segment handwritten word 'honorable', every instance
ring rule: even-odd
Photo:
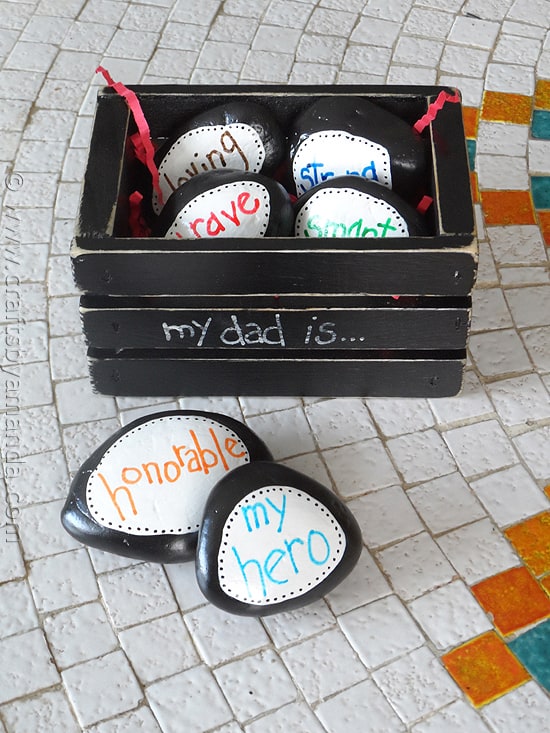
[[[139,496],[136,492],[140,490],[150,491],[151,485],[176,484],[184,473],[208,475],[213,468],[220,466],[223,472],[228,472],[231,468],[230,463],[236,459],[242,459],[247,453],[238,449],[239,442],[231,437],[220,438],[213,428],[208,429],[208,442],[201,441],[194,430],[189,429],[190,444],[170,445],[170,451],[173,458],[165,461],[149,461],[131,466],[124,466],[120,471],[120,484],[113,489],[104,474],[100,472],[97,474],[121,520],[126,522],[126,516],[118,496],[126,497],[127,503],[133,515],[138,515]]]

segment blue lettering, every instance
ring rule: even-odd
[[[279,580],[271,575],[277,566],[280,562],[286,555],[285,551],[279,548],[274,548],[268,555],[264,563],[264,568],[267,578],[273,583],[281,585],[287,583],[288,579]],[[270,566],[269,564],[272,556],[277,556]]]
[[[316,565],[321,565],[325,564],[328,560],[330,556],[330,546],[328,541],[326,537],[322,532],[314,530],[310,530],[308,534],[307,543],[308,555],[310,560]],[[315,558],[313,554],[313,544],[312,539],[315,534],[320,537],[325,546],[326,553],[324,558],[320,560]]]
[[[260,501],[250,506],[246,506],[242,508],[242,513],[246,523],[248,531],[249,532],[253,531],[253,528],[250,523],[248,515],[250,511],[252,512],[255,524],[255,528],[258,529],[260,528],[260,522],[258,514],[258,510],[261,509],[263,512],[264,525],[269,525],[269,519],[266,507]]]
[[[297,543],[304,546],[304,541],[299,538],[295,538],[290,541],[286,540],[284,541],[287,550],[295,573],[297,575],[299,571],[293,556],[292,549],[293,545]]]
[[[371,161],[369,165],[364,167],[361,173],[361,177],[375,181],[379,181],[378,176],[376,171],[375,162]],[[369,177],[369,171],[371,174]]]
[[[266,502],[272,507],[272,509],[278,513],[280,517],[279,525],[277,531],[279,533],[281,532],[285,516],[286,510],[286,496],[284,493],[282,496],[282,505],[280,509],[268,498],[266,498]]]
[[[267,594],[267,592],[261,565],[257,560],[253,559],[248,560],[243,563],[240,558],[235,546],[233,546],[232,549],[246,584],[247,589],[249,594],[253,595],[250,590],[248,579],[245,568],[251,564],[257,568],[262,588],[262,591],[264,598]]]

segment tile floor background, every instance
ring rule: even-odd
[[[550,289],[547,246],[550,242],[550,3],[546,0],[275,0],[27,0],[0,0],[1,344],[0,443],[5,467],[0,482],[0,732],[14,733],[130,732],[306,733],[463,733],[538,733],[550,729]],[[203,398],[167,401],[107,398],[91,394],[68,256],[99,79],[93,71],[100,62],[124,83],[445,83],[462,89],[480,243],[480,264],[464,393],[458,398],[440,400]],[[95,447],[123,423],[160,407],[210,408],[244,420],[265,439],[277,458],[333,487],[357,514],[367,546],[353,575],[324,599],[301,610],[258,620],[230,616],[203,602],[190,567],[143,564],[81,547],[61,530],[58,518],[71,475]]]

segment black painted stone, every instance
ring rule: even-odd
[[[155,234],[162,237],[182,239],[221,238],[231,237],[248,238],[275,236],[286,236],[291,233],[294,219],[292,205],[287,192],[279,183],[261,174],[230,170],[215,170],[196,177],[185,183],[172,193],[156,222]]]
[[[411,206],[394,192],[373,182],[354,176],[344,176],[329,180],[315,187],[299,198],[295,205],[295,235],[299,237],[337,237],[366,238],[372,245],[374,240],[392,237],[422,236],[428,234],[426,224],[422,216]]]
[[[330,591],[347,576],[357,562],[362,549],[362,539],[359,526],[351,512],[335,494],[314,480],[283,465],[261,461],[235,469],[215,486],[206,504],[197,547],[196,569],[199,586],[209,601],[226,611],[240,615],[262,616],[299,607],[315,601]]]
[[[235,169],[271,175],[284,157],[285,151],[284,138],[276,120],[270,112],[256,102],[234,101],[208,109],[185,122],[157,151],[155,159],[160,175],[160,183],[166,201],[172,191],[195,176],[213,169]],[[153,209],[157,215],[162,207],[155,193],[153,193]]]
[[[163,563],[183,562],[194,558],[199,526],[206,500],[213,486],[232,469],[256,460],[268,460],[272,457],[264,443],[245,425],[229,417],[215,413],[186,410],[156,413],[137,419],[114,434],[98,448],[82,466],[73,481],[60,518],[64,528],[80,542],[102,550],[138,559]]]
[[[301,196],[312,187],[330,178],[352,174],[371,180],[395,191],[405,199],[416,205],[426,192],[426,177],[429,159],[425,141],[407,122],[376,104],[360,97],[343,97],[335,96],[319,99],[296,118],[289,134],[290,156],[297,195]]]

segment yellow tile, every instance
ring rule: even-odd
[[[494,700],[521,685],[530,679],[530,675],[495,632],[491,631],[453,650],[442,657],[442,661],[453,678],[476,707],[484,705]]]
[[[507,122],[517,124],[530,124],[532,111],[532,98],[528,96],[515,94],[489,91],[485,91],[484,94],[481,112],[481,118],[488,121]]]
[[[482,207],[487,225],[503,226],[507,225],[536,224],[534,209],[530,191],[490,191],[481,191]]]
[[[537,577],[550,572],[550,511],[547,511],[505,530],[506,535],[526,564]]]
[[[541,80],[543,79],[537,81],[535,92],[535,96],[534,100],[535,108],[540,109],[550,109],[550,80]]]
[[[487,613],[491,614],[495,626],[503,635],[507,635],[527,626],[550,616],[550,600],[526,568],[524,566],[512,568],[478,583],[472,587],[472,591],[480,604]]]

